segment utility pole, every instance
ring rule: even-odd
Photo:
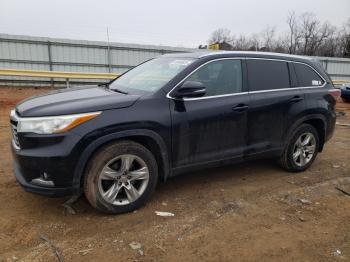
[[[107,54],[108,68],[108,72],[110,73],[112,72],[111,57],[110,41],[109,36],[109,29],[107,26],[107,43],[108,41],[107,50]]]

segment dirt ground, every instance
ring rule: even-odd
[[[10,132],[8,120],[9,111],[18,101],[31,95],[41,93],[48,90],[27,88],[0,88],[0,97],[0,261],[58,261],[49,244],[41,239],[41,235],[46,236],[61,253],[66,261],[280,261],[350,261],[350,197],[336,189],[336,186],[350,193],[350,128],[337,125],[335,135],[308,171],[296,174],[287,173],[279,168],[274,161],[258,161],[186,174],[171,179],[164,185],[159,185],[156,192],[146,206],[132,213],[121,215],[107,215],[96,212],[83,197],[73,204],[76,214],[70,214],[61,206],[65,199],[48,198],[24,192],[16,182],[12,171],[10,149]],[[338,110],[347,114],[338,118],[339,123],[350,123],[350,104],[338,103]],[[165,211],[174,213],[175,217],[161,217],[156,215],[154,211]],[[136,250],[130,247],[131,242],[136,242]]]

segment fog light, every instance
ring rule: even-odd
[[[42,186],[54,187],[54,185],[53,181],[45,180],[42,178],[34,178],[36,179],[32,179],[31,182],[33,184],[34,184]]]
[[[53,187],[54,185],[53,181],[49,180],[49,175],[45,172],[43,172],[39,178],[32,179],[31,182],[32,184],[41,185],[39,186],[44,186]]]

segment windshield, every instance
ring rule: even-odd
[[[176,75],[186,67],[194,61],[195,59],[187,58],[162,57],[155,59],[151,60],[144,63],[127,72],[118,78],[110,84],[110,89],[115,89],[120,91],[129,93],[129,92],[133,93],[133,91],[150,92],[154,92],[158,90],[162,87],[168,82]]]

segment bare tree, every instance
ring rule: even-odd
[[[217,43],[228,42],[226,43],[231,43],[232,41],[231,33],[229,29],[224,28],[220,28],[216,30],[215,30],[211,35],[208,41],[209,44]]]
[[[263,46],[263,50],[270,51],[272,51],[274,47],[275,43],[274,44],[275,31],[275,27],[270,27],[268,26],[263,30],[261,34]]]
[[[274,27],[268,26],[261,32],[248,35],[241,35],[236,38],[232,36],[230,30],[222,28],[215,30],[211,35],[208,43],[221,43],[225,42],[231,45],[229,49],[238,50],[265,51],[269,51],[312,56],[329,56],[350,57],[350,17],[342,28],[338,28],[327,22],[323,23],[312,13],[303,13],[299,16],[294,12],[290,12],[287,16],[286,22],[288,26],[288,31],[284,34],[277,35]]]
[[[319,21],[314,14],[310,13],[303,13],[301,16],[301,35],[303,43],[302,52],[302,54],[307,55],[313,55],[313,49],[311,48],[314,44],[311,42],[315,40],[316,36],[319,26],[320,22]]]
[[[289,29],[289,41],[288,52],[291,54],[295,54],[298,47],[300,43],[300,30],[299,26],[297,22],[297,18],[295,12],[293,11],[294,12],[290,12],[287,17],[287,22]]]
[[[275,39],[275,45],[273,50],[272,50],[273,52],[284,53],[289,53],[289,38],[284,35],[280,35],[276,41]]]
[[[342,56],[346,57],[350,57],[350,17],[345,24],[344,24],[342,29],[339,34],[340,34],[339,39],[340,52]]]
[[[314,37],[310,47],[311,52],[314,56],[316,54],[325,52],[325,43],[330,41],[334,41],[334,37],[336,32],[336,27],[335,27],[330,24],[326,22],[318,29],[317,33]]]
[[[245,51],[249,49],[249,41],[246,36],[242,35],[241,34],[238,38],[233,41],[233,48],[234,50],[238,50]]]
[[[249,40],[249,46],[250,44],[249,50],[252,51],[258,51],[260,47],[261,43],[260,45],[260,38],[258,34],[252,34]]]

